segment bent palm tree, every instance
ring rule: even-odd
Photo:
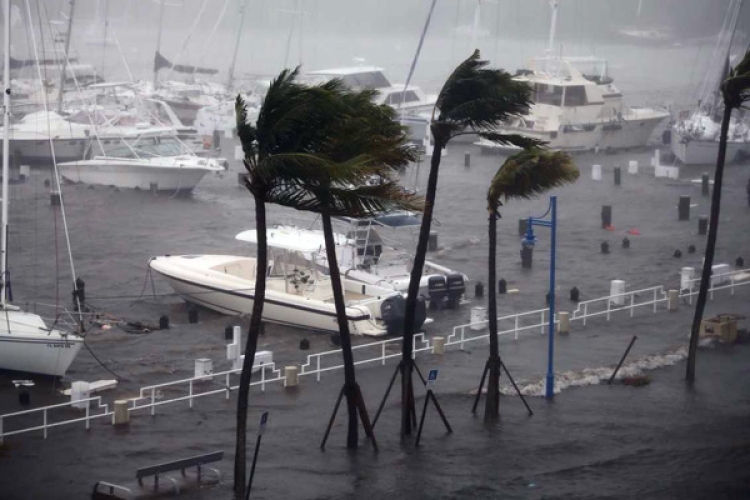
[[[514,198],[529,199],[561,185],[574,182],[578,179],[579,173],[570,156],[562,152],[551,152],[534,146],[508,158],[493,177],[487,195],[487,208],[489,215],[489,248],[488,271],[489,294],[488,300],[490,352],[479,389],[481,393],[485,374],[489,373],[486,405],[484,418],[486,422],[495,419],[499,414],[499,381],[502,363],[499,355],[496,292],[496,220],[500,218],[499,207],[503,205],[501,198]]]
[[[321,161],[305,152],[316,147],[325,139],[318,126],[328,114],[329,89],[325,86],[309,88],[294,82],[298,72],[285,70],[271,83],[258,117],[257,125],[248,124],[244,100],[238,95],[236,102],[236,117],[238,133],[244,153],[244,164],[248,172],[244,179],[245,185],[254,197],[256,228],[258,236],[254,298],[238,392],[236,440],[234,471],[234,491],[236,499],[244,498],[246,469],[246,434],[249,387],[260,328],[266,289],[267,251],[265,204],[273,199],[274,190],[287,171],[277,166],[296,165],[302,167],[312,168]]]
[[[704,261],[695,312],[691,330],[689,349],[686,371],[686,380],[691,383],[695,380],[695,366],[700,326],[705,308],[709,288],[717,238],[721,203],[721,195],[729,127],[732,110],[744,108],[744,104],[750,101],[750,50],[748,50],[743,59],[729,74],[728,78],[721,84],[721,91],[724,103],[724,109],[721,126],[720,139],[717,163],[714,176],[714,185],[711,203],[709,224]]]
[[[390,170],[402,167],[415,159],[416,152],[406,146],[407,136],[404,128],[395,121],[395,111],[387,106],[379,106],[372,103],[373,91],[351,92],[338,89],[331,93],[336,94],[338,115],[327,124],[326,141],[313,153],[323,162],[304,172],[298,169],[295,179],[283,185],[274,196],[274,203],[321,214],[326,252],[341,342],[345,381],[321,446],[325,446],[329,431],[342,397],[346,397],[348,413],[347,448],[356,448],[358,443],[358,414],[366,432],[376,445],[360,388],[356,381],[349,323],[346,313],[345,299],[338,265],[331,216],[344,216],[356,218],[369,217],[395,208],[422,210],[420,198],[407,193],[399,186],[387,179]],[[372,175],[382,181],[371,185]]]
[[[411,416],[414,412],[414,403],[412,379],[414,365],[412,358],[415,317],[420,280],[423,272],[435,202],[441,153],[451,139],[459,135],[474,134],[500,144],[511,144],[526,148],[538,145],[537,141],[519,135],[498,133],[494,130],[504,121],[513,116],[527,114],[530,106],[530,88],[526,83],[513,80],[510,74],[502,70],[486,68],[488,62],[480,59],[480,51],[476,51],[456,68],[442,87],[432,114],[431,130],[434,142],[425,200],[425,205],[414,262],[412,267],[405,309],[404,332],[400,369],[402,386],[401,431],[402,436],[411,434],[412,426]]]

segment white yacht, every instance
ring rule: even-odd
[[[685,165],[712,165],[716,163],[718,155],[720,128],[720,124],[707,111],[697,110],[688,117],[676,122],[672,128],[671,149],[677,158]],[[750,123],[738,117],[732,117],[730,124],[727,144],[726,157],[727,164],[736,161],[750,154]]]
[[[39,315],[22,311],[8,302],[7,297],[8,272],[6,258],[1,258],[0,263],[0,275],[2,283],[0,287],[0,369],[58,376],[63,376],[83,345],[83,338],[75,334],[48,327]],[[10,136],[9,118],[11,110],[10,73],[7,69],[10,61],[10,33],[11,25],[9,12],[10,2],[5,2],[4,19],[4,26],[6,37],[4,83],[3,101],[4,106],[3,123],[2,186],[2,221],[0,229],[3,235],[7,235],[8,219],[9,140]],[[2,247],[0,255],[6,256],[7,238],[3,237],[0,244]]]
[[[191,192],[207,173],[221,173],[227,169],[227,161],[220,158],[209,158],[199,157],[177,138],[158,134],[145,134],[133,141],[119,139],[113,147],[102,147],[101,154],[97,154],[86,160],[58,163],[58,168],[62,177],[70,182],[97,185],[112,186],[129,189],[156,190],[180,192]],[[92,144],[99,147],[100,140]]]
[[[551,149],[575,151],[621,149],[645,146],[656,127],[670,115],[667,111],[638,107],[626,107],[623,102],[623,95],[608,75],[605,60],[591,57],[575,58],[559,58],[546,57],[534,59],[530,69],[519,71],[514,79],[531,84],[533,102],[529,114],[511,119],[500,128],[500,132],[520,135],[545,141]],[[576,66],[580,64],[593,65],[597,72],[585,75]],[[496,149],[501,146],[483,139],[476,143],[484,149]]]
[[[304,79],[310,83],[322,83],[335,78],[341,79],[346,86],[353,90],[374,89],[380,91],[377,100],[377,104],[386,104],[408,115],[414,115],[432,112],[434,106],[437,99],[437,95],[426,95],[419,87],[411,85],[405,88],[404,84],[392,84],[384,74],[384,68],[370,66],[355,66],[332,69],[312,71],[305,74]]]
[[[269,262],[263,320],[308,329],[333,332],[338,331],[330,277],[324,274],[305,256],[326,251],[316,242],[298,239],[294,232],[283,229],[268,229],[269,243]],[[251,313],[254,299],[256,259],[252,257],[225,255],[183,255],[154,257],[149,262],[149,267],[165,278],[171,286],[185,300],[227,314]],[[346,303],[346,312],[352,334],[379,336],[397,331],[403,322],[403,295],[390,289],[351,280],[344,277],[342,281]],[[237,234],[237,240],[253,243],[257,242],[256,230],[250,230]],[[421,303],[422,321],[418,321],[420,328],[424,321],[424,302]]]

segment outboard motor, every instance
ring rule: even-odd
[[[442,308],[443,304],[447,297],[447,284],[445,276],[437,275],[439,276],[430,276],[428,279],[428,293],[430,301],[430,309],[437,309]]]
[[[394,335],[401,334],[403,329],[403,324],[405,313],[405,299],[401,294],[388,297],[381,302],[381,317],[386,326],[387,333],[390,335]]]
[[[419,295],[417,298],[415,315],[414,320],[414,332],[419,332],[425,321],[427,317],[426,300],[423,295]]]
[[[446,276],[447,294],[447,307],[450,309],[454,309],[458,304],[462,296],[465,292],[465,285],[463,277],[460,273],[453,273]]]

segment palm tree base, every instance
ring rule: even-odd
[[[347,438],[347,448],[354,449],[358,447],[358,417],[362,424],[366,435],[371,441],[374,450],[377,452],[378,448],[373,430],[374,426],[370,421],[366,408],[359,384],[356,383],[352,384],[345,384],[341,389],[335,405],[321,444],[321,450],[324,450],[343,397],[347,398],[347,405],[349,412],[349,422]]]

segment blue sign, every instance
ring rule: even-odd
[[[431,369],[429,373],[427,381],[427,386],[429,387],[433,387],[435,386],[438,375],[438,370],[436,369]]]
[[[260,421],[259,434],[263,434],[265,430],[268,418],[269,413],[270,412],[266,411],[262,413]]]

